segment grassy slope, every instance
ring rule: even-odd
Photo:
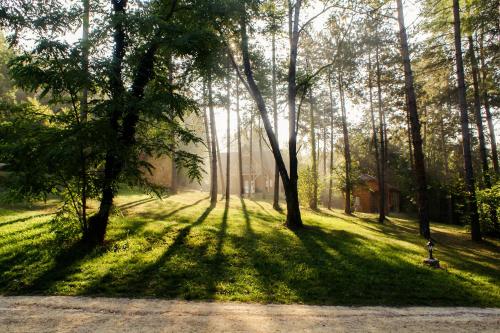
[[[174,196],[160,201],[140,195],[129,194],[118,197],[121,213],[112,219],[107,237],[109,241],[105,247],[88,252],[78,245],[57,246],[50,228],[48,209],[39,206],[29,210],[0,210],[0,294],[39,294],[130,296],[291,303],[378,305],[459,305],[500,306],[500,273],[499,242],[489,241],[479,245],[471,242],[461,228],[434,224],[432,229],[437,242],[436,255],[446,269],[434,270],[424,266],[422,260],[426,254],[423,240],[417,236],[416,223],[404,219],[392,218],[384,226],[377,223],[374,215],[360,214],[356,217],[348,217],[338,211],[302,212],[307,229],[294,233],[283,227],[284,215],[274,212],[270,204],[233,197],[227,211],[222,201],[214,210],[208,210],[208,201],[205,194],[192,192]]]

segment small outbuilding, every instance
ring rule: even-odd
[[[359,180],[355,186],[354,186],[352,194],[354,198],[353,202],[356,203],[357,211],[369,213],[377,213],[379,210],[379,203],[380,193],[377,178],[366,174],[359,176]],[[385,203],[386,207],[385,210],[387,213],[392,212],[400,212],[400,191],[395,187],[387,183],[385,185],[386,198]]]

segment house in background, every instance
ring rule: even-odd
[[[274,179],[275,165],[274,158],[271,152],[267,150],[262,152],[262,157],[259,151],[255,151],[252,155],[252,162],[250,168],[250,155],[247,151],[242,154],[242,169],[244,193],[248,196],[253,196],[261,198],[271,198],[274,192]],[[169,156],[151,157],[145,156],[142,158],[153,166],[151,173],[144,171],[145,178],[152,184],[165,188],[170,188],[172,184],[172,161]],[[209,161],[206,159],[204,167],[206,171],[201,185],[196,182],[191,182],[181,168],[177,170],[177,183],[178,187],[209,191],[210,181]],[[238,152],[230,152],[230,190],[231,194],[239,194],[240,181],[239,176]],[[226,180],[226,170],[227,153],[221,152],[220,157],[221,163],[221,167],[217,166],[218,178],[218,193],[223,194],[225,190],[222,185]],[[280,188],[280,192],[284,194],[281,179],[279,183]],[[219,173],[222,168],[222,175]]]
[[[358,197],[360,206],[357,211],[369,213],[377,213],[379,210],[379,198],[380,195],[377,178],[366,174],[364,174],[359,177],[358,183],[354,186],[352,194],[354,198]],[[395,187],[387,183],[385,183],[386,191],[385,210],[387,213],[394,212],[400,212],[401,195],[399,190]]]
[[[245,151],[242,154],[242,170],[244,194],[255,196],[262,198],[267,198],[272,197],[274,189],[274,180],[275,164],[274,157],[270,151],[266,149],[262,153],[262,157],[259,151],[254,151],[252,155],[252,163],[250,164],[250,153]],[[240,185],[239,174],[238,152],[230,152],[230,190],[232,194],[238,194]],[[227,153],[221,153],[222,168],[225,181],[226,163]],[[283,192],[282,184],[280,179],[280,192]]]
[[[146,170],[143,171],[145,179],[153,185],[168,189],[172,187],[172,159],[168,156],[162,155],[158,157],[146,156],[142,157],[144,161],[148,163],[153,167],[150,172]],[[198,190],[203,189],[198,182],[190,180],[182,169],[177,168],[176,172],[177,176],[176,181],[177,186],[181,188],[197,189]]]
[[[160,186],[165,188],[169,188],[172,183],[172,161],[169,156],[164,155],[156,158],[150,157],[142,157],[147,163],[151,164],[153,168],[151,171],[151,173],[145,170],[144,175],[147,181],[157,186]]]

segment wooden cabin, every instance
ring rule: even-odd
[[[354,198],[353,203],[354,205],[358,199],[355,198],[359,198],[359,206],[357,211],[369,213],[377,213],[379,210],[379,195],[380,197],[378,182],[375,177],[366,174],[360,176],[358,183],[354,186],[352,194]],[[386,213],[395,212],[400,212],[400,191],[395,187],[387,183],[386,184],[386,191],[385,209]]]
[[[263,151],[261,157],[259,151],[254,151],[252,159],[252,166],[250,169],[250,155],[247,151],[242,154],[242,172],[244,193],[248,196],[254,196],[264,198],[271,196],[274,190],[274,171],[275,165],[274,158],[271,152],[267,150]],[[230,187],[231,193],[235,194],[239,193],[239,177],[238,152],[230,152],[230,159],[231,166],[230,171]],[[225,175],[227,153],[221,153],[222,169]],[[281,181],[280,182],[280,192],[283,192]]]

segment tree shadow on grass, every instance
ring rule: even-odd
[[[73,274],[80,272],[82,264],[91,260],[99,257],[111,249],[112,242],[108,241],[105,245],[96,247],[90,246],[81,240],[78,240],[66,245],[52,238],[47,238],[43,243],[36,244],[34,249],[33,244],[28,242],[24,239],[20,249],[16,251],[16,255],[6,261],[0,261],[0,266],[4,267],[21,265],[24,267],[31,267],[34,269],[29,276],[22,272],[24,276],[18,276],[6,286],[4,290],[9,293],[18,294],[34,293],[35,294],[49,294],[54,292],[54,289],[58,282],[63,281]],[[136,222],[122,229],[119,233],[114,235],[113,241],[116,242],[136,233],[144,226],[145,222]],[[14,270],[6,270],[8,274],[16,274]]]
[[[461,237],[452,233],[440,230],[436,230],[440,225],[435,226],[431,223],[431,234],[437,247],[435,253],[444,265],[450,264],[454,268],[465,271],[473,271],[493,279],[499,280],[498,274],[490,267],[495,266],[500,267],[500,260],[494,258],[494,255],[486,255],[482,252],[486,250],[493,253],[500,252],[498,246],[491,242],[478,244],[465,237]],[[410,223],[401,223],[391,219],[382,225],[374,218],[359,216],[361,222],[354,220],[348,220],[344,219],[346,222],[355,224],[363,228],[415,245],[417,241],[421,243],[421,254],[423,258],[426,254],[426,240],[419,236],[418,223],[414,222]],[[395,251],[400,248],[396,246],[386,245],[387,251]],[[343,217],[333,216],[332,217],[341,219]]]
[[[54,254],[55,256],[51,267],[41,273],[26,285],[21,285],[19,290],[14,291],[18,293],[43,294],[52,293],[52,288],[58,281],[62,280],[67,276],[78,270],[78,264],[83,261],[95,256],[99,256],[101,251],[100,249],[92,249],[81,241],[78,241]]]
[[[54,213],[43,213],[45,214],[40,214],[28,216],[29,217],[20,218],[8,221],[2,222],[0,222],[0,228],[5,226],[17,223],[20,223],[31,220],[32,219],[49,216],[54,215]]]
[[[248,257],[253,271],[253,275],[259,282],[257,288],[261,294],[259,297],[261,301],[270,302],[280,301],[276,298],[277,286],[286,278],[284,274],[283,263],[279,255],[280,252],[271,250],[272,254],[268,252],[270,246],[277,246],[278,249],[286,249],[288,245],[286,240],[280,237],[272,237],[268,234],[265,236],[257,234],[252,226],[251,217],[250,213],[243,198],[240,198],[245,224],[245,232],[244,239],[234,239],[233,241],[242,245],[241,250],[245,252],[245,257]],[[275,218],[267,216],[265,222],[276,222]],[[262,215],[252,212],[252,216]],[[258,216],[259,220],[263,218]]]
[[[271,216],[276,213],[281,214],[279,215],[284,215],[284,211],[280,206],[280,209],[279,210],[272,208],[272,210],[268,209],[261,204],[260,201],[254,200],[256,199],[251,199],[251,201],[255,204],[264,212],[268,215]]]
[[[30,233],[36,230],[45,228],[51,222],[48,220],[46,221],[41,221],[36,223],[28,224],[25,228],[19,229],[15,229],[11,231],[7,232],[0,232],[0,246],[16,241],[24,241],[30,238],[24,237],[26,233]],[[22,238],[23,239],[17,239]]]
[[[228,225],[229,204],[229,200],[226,199],[220,225],[219,224],[217,232],[216,230],[215,249],[215,254],[207,254],[208,243],[210,240],[205,241],[201,247],[200,245],[200,254],[203,253],[203,256],[199,258],[202,261],[200,267],[205,267],[207,274],[205,277],[203,282],[198,281],[197,286],[199,294],[202,298],[213,299],[218,291],[218,283],[222,281],[227,281],[226,271],[225,267],[226,261],[226,256],[224,252],[224,245],[227,233]],[[185,296],[189,299],[198,296],[190,291]]]
[[[244,239],[234,239],[234,243],[244,243],[239,252],[246,252],[258,283],[255,287],[259,290],[254,300],[269,302],[300,302],[314,304],[372,305],[382,304],[395,305],[447,305],[460,304],[467,298],[470,303],[478,305],[486,304],[484,296],[471,289],[456,276],[442,270],[434,270],[424,266],[420,261],[414,263],[411,254],[416,251],[390,244],[379,244],[364,236],[343,230],[331,230],[316,226],[308,226],[293,233],[296,237],[290,237],[291,232],[279,230],[272,233],[255,232],[252,226],[253,213],[249,213],[243,200],[242,208],[245,219],[246,233]]]
[[[158,200],[158,198],[156,197],[150,197],[142,199],[141,199],[134,201],[129,202],[119,205],[115,206],[120,210],[127,210],[138,206],[143,205],[150,202]]]
[[[203,223],[214,208],[209,206],[198,218],[196,221],[180,229],[171,243],[165,251],[151,262],[136,263],[130,264],[129,269],[123,270],[109,271],[100,278],[95,280],[84,289],[80,294],[86,294],[97,295],[104,294],[108,295],[125,296],[135,295],[140,296],[152,296],[177,297],[181,292],[182,282],[189,277],[183,272],[182,265],[187,263],[177,261],[190,246],[186,244],[186,240],[193,227],[195,227]],[[198,250],[195,258],[199,260],[202,251]],[[204,279],[210,278],[210,276],[205,276]],[[169,269],[174,267],[175,271]],[[194,274],[197,270],[192,270]],[[174,264],[170,263],[174,260]]]
[[[219,230],[217,234],[217,238],[216,253],[215,263],[218,267],[222,264],[224,257],[223,251],[224,241],[227,232],[228,222],[227,224],[228,219],[229,205],[229,200],[226,200],[223,215],[221,220],[221,224]]]
[[[274,217],[261,218],[259,209],[249,211],[245,201],[241,200],[243,219],[231,219],[233,212],[226,204],[221,219],[212,218],[200,228],[192,229],[204,222],[213,209],[209,207],[194,222],[187,225],[172,222],[171,227],[155,233],[154,247],[139,230],[149,221],[140,223],[130,222],[135,228],[130,232],[141,247],[129,253],[123,252],[124,259],[120,261],[121,252],[94,262],[94,266],[105,265],[106,271],[90,269],[91,276],[79,289],[67,281],[70,275],[82,269],[82,265],[97,257],[102,253],[80,253],[77,245],[57,255],[53,265],[36,277],[31,289],[24,288],[21,292],[52,293],[59,280],[73,292],[84,294],[114,296],[153,296],[166,298],[244,300],[280,303],[298,302],[316,304],[361,305],[498,305],[499,297],[486,295],[488,290],[482,294],[480,288],[471,288],[472,278],[441,270],[434,270],[424,266],[415,254],[416,250],[399,245],[400,240],[415,244],[416,236],[398,228],[391,223],[386,226],[356,221],[362,228],[373,227],[383,234],[386,228],[395,229],[399,234],[397,243],[385,238],[380,238],[344,230],[336,230],[326,223],[310,226],[293,232],[269,223]],[[125,229],[114,236],[114,240],[124,237]],[[471,273],[479,272],[479,267],[469,266]],[[75,282],[80,283],[82,278],[77,276]]]
[[[345,231],[329,233],[318,227],[308,228],[295,232],[310,255],[309,266],[318,273],[311,279],[295,284],[301,287],[296,289],[304,302],[321,302],[337,304],[357,304],[361,305],[378,304],[403,305],[441,305],[460,304],[460,300],[467,298],[474,304],[484,304],[484,299],[474,291],[467,288],[454,275],[442,270],[431,269],[419,263],[408,261],[407,254],[408,250],[391,245],[373,244],[373,240]]]
[[[139,213],[138,215],[142,217],[145,217],[152,220],[165,220],[182,211],[193,207],[199,204],[209,198],[210,197],[205,197],[203,198],[198,200],[190,204],[184,205],[183,205],[168,212],[143,212]]]

